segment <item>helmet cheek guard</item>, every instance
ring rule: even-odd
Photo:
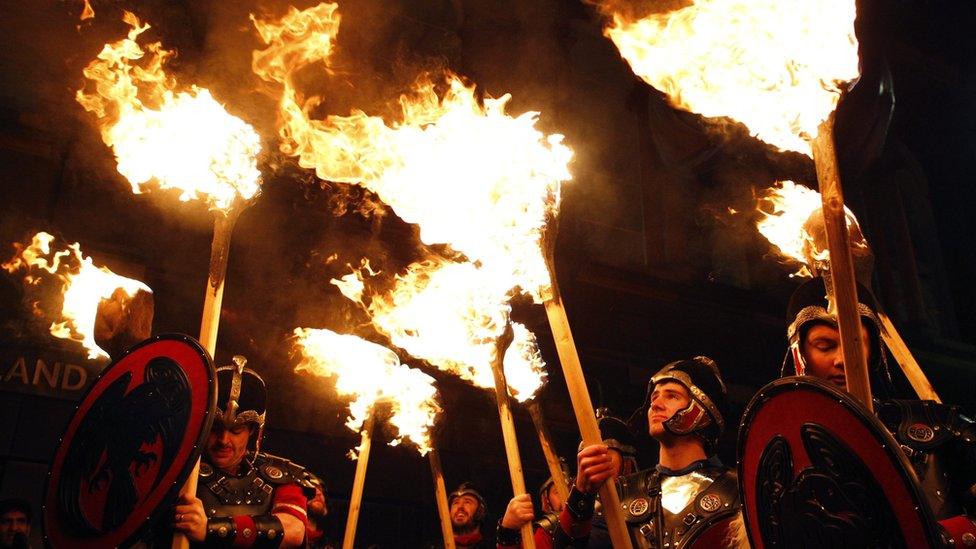
[[[697,401],[692,399],[687,407],[674,413],[672,417],[663,423],[663,426],[666,431],[677,436],[684,436],[704,429],[713,423],[706,409]]]

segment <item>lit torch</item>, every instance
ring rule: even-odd
[[[149,336],[153,306],[150,288],[140,281],[117,275],[107,268],[96,266],[91,257],[83,256],[79,243],[71,244],[61,250],[51,248],[55,237],[45,232],[38,232],[29,245],[14,244],[17,252],[13,258],[0,266],[11,273],[21,270],[29,271],[24,282],[31,285],[46,283],[42,277],[32,272],[36,269],[55,276],[63,286],[61,290],[63,301],[60,313],[48,329],[54,337],[79,341],[88,352],[88,359],[106,358],[111,354],[100,346],[117,339],[141,340]]]
[[[795,276],[823,276],[825,283],[831,280],[827,247],[826,229],[820,206],[821,200],[817,192],[786,180],[768,191],[760,200],[760,213],[762,217],[757,224],[757,229],[785,257],[803,266]],[[889,317],[882,311],[876,311],[881,324],[881,337],[921,399],[942,402]],[[850,245],[856,276],[865,286],[869,286],[873,268],[873,255],[854,214],[845,208],[847,225],[850,232]]]
[[[317,60],[328,64],[340,20],[333,4],[320,4],[316,9],[290,12],[283,20],[271,23],[255,20],[255,26],[268,47],[254,54],[252,69],[265,80],[280,84],[283,90],[280,108],[282,151],[298,158],[299,165],[313,169],[321,179],[358,184],[375,193],[405,221],[419,225],[421,240],[427,244],[446,244],[467,259],[437,270],[437,280],[455,270],[478,271],[454,293],[481,296],[495,305],[451,318],[487,316],[490,320],[470,322],[477,344],[456,352],[438,347],[425,354],[407,347],[391,335],[392,341],[414,355],[436,363],[453,361],[472,369],[477,384],[491,386],[494,376],[490,367],[499,339],[507,324],[508,300],[516,291],[530,296],[538,303],[546,302],[551,321],[561,319],[553,328],[564,369],[577,371],[566,375],[584,441],[591,445],[602,442],[578,361],[565,358],[575,354],[565,316],[541,245],[548,222],[557,215],[561,183],[570,179],[568,164],[572,154],[559,135],[547,135],[535,127],[539,114],[530,112],[514,117],[505,113],[510,96],[479,98],[472,85],[453,75],[421,77],[411,92],[400,97],[400,115],[395,123],[354,110],[349,116],[330,116],[323,120],[311,120],[307,114],[315,101],[301,102],[292,78],[295,71]],[[613,541],[618,548],[630,546],[613,483],[607,483],[602,491]],[[417,325],[429,325],[437,313],[427,310],[414,317],[418,321],[380,330],[392,335],[402,331],[412,336]],[[328,16],[309,21],[312,10]],[[523,536],[523,543],[530,543],[531,533]],[[374,315],[374,324],[386,324]],[[462,334],[455,341],[472,339]],[[446,331],[457,328],[444,323]],[[507,397],[496,390],[498,399]],[[473,301],[463,296],[459,302]]]
[[[396,354],[391,350],[352,335],[342,335],[329,330],[297,328],[295,333],[302,360],[296,369],[320,376],[334,378],[336,390],[340,397],[348,397],[352,399],[349,405],[350,414],[345,426],[361,434],[361,443],[356,452],[351,452],[357,463],[343,543],[343,549],[350,549],[354,542],[374,424],[374,408],[381,403],[389,403],[393,409],[389,422],[399,430],[397,436],[390,444],[395,445],[405,440],[412,441],[422,456],[432,451],[430,433],[440,408],[436,398],[436,389],[430,376],[401,364]],[[437,492],[442,523],[448,521],[446,495]],[[434,479],[443,486],[443,476]]]
[[[229,113],[214,99],[208,90],[190,86],[179,92],[177,81],[163,70],[163,65],[173,52],[164,50],[159,42],[142,47],[136,39],[150,27],[128,11],[122,19],[132,27],[126,38],[107,45],[83,71],[90,84],[76,93],[76,101],[98,118],[103,140],[115,153],[119,171],[130,183],[133,192],[137,194],[151,188],[179,190],[181,201],[196,199],[208,204],[215,217],[208,282],[201,320],[200,341],[212,357],[215,353],[228,256],[233,227],[241,211],[260,191],[260,177],[256,158],[260,151],[260,138],[252,127]],[[197,469],[193,471],[182,493],[194,494],[196,490]],[[174,547],[186,547],[188,543],[183,535],[174,537]]]
[[[846,84],[858,77],[857,43],[853,25],[856,13],[854,0],[694,0],[690,6],[637,19],[609,10],[614,22],[605,31],[638,76],[667,95],[674,106],[709,117],[729,117],[745,125],[753,135],[779,148],[812,156],[816,165],[832,268],[830,304],[837,312],[849,391],[869,409],[872,405],[867,366],[860,340],[856,288],[833,138],[833,113]]]
[[[232,116],[213,98],[208,90],[190,86],[184,91],[177,91],[177,82],[163,71],[163,64],[173,54],[156,43],[141,46],[136,39],[150,27],[126,11],[123,19],[131,26],[127,38],[107,45],[82,72],[92,84],[76,93],[77,102],[98,117],[103,140],[115,153],[119,171],[130,183],[133,192],[138,194],[153,188],[178,190],[182,201],[195,199],[205,202],[216,215],[208,285],[202,318],[200,340],[210,353],[214,354],[231,234],[236,220],[247,201],[255,197],[260,189],[260,175],[255,160],[260,150],[260,140],[253,128],[238,118]]]

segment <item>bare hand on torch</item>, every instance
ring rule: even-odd
[[[575,484],[576,489],[587,494],[595,495],[607,480],[614,476],[614,466],[607,446],[603,444],[585,446],[577,455],[577,461],[578,469]]]
[[[534,518],[534,511],[531,498],[528,494],[520,494],[513,497],[509,502],[504,515],[501,521],[503,527],[513,530],[518,530],[531,523]]]

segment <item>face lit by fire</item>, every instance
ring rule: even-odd
[[[247,445],[253,428],[252,424],[239,424],[229,428],[220,422],[215,422],[206,440],[206,450],[212,464],[220,470],[230,473],[236,473],[247,449]]]
[[[473,530],[476,526],[474,521],[479,507],[479,503],[477,499],[470,495],[462,495],[452,499],[450,510],[450,516],[453,529],[457,532],[463,533]]]
[[[690,397],[688,391],[682,384],[671,381],[656,384],[650,398],[650,405],[648,411],[649,434],[656,439],[668,435],[663,424],[677,412],[687,407],[690,403]]]
[[[846,378],[844,360],[839,331],[836,327],[823,323],[817,323],[807,330],[802,342],[801,352],[806,365],[806,374],[829,381],[841,389],[846,389]],[[862,322],[861,327],[861,342],[864,357],[871,357],[871,336]]]

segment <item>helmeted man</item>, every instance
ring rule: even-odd
[[[464,482],[448,496],[448,502],[450,509],[450,516],[454,538],[455,547],[462,548],[487,548],[492,545],[484,539],[481,527],[487,511],[485,501],[481,494],[469,482]]]
[[[914,468],[934,517],[944,529],[949,546],[966,547],[976,546],[976,451],[976,424],[962,414],[959,407],[914,399],[897,399],[881,338],[881,326],[876,313],[877,306],[869,290],[858,284],[858,309],[862,322],[862,342],[868,362],[872,391],[875,397],[874,412],[898,442]],[[791,345],[782,369],[782,375],[810,375],[833,383],[841,389],[846,389],[845,368],[836,318],[829,310],[823,280],[818,278],[804,283],[793,293],[788,310],[788,337]]]
[[[303,481],[306,477],[304,469],[288,460],[259,452],[265,423],[267,393],[264,381],[257,373],[246,367],[244,357],[234,357],[235,365],[217,368],[218,395],[217,413],[202,456],[196,498],[182,497],[174,512],[174,528],[184,534],[195,544],[207,547],[300,547],[304,544],[307,519],[306,502],[313,494],[311,485]],[[254,451],[248,450],[253,442]]]
[[[725,423],[724,413],[726,390],[716,364],[709,357],[700,357],[669,363],[650,379],[644,403],[633,416],[633,425],[648,433],[660,443],[659,462],[657,467],[617,478],[617,487],[632,543],[635,548],[686,547],[692,540],[716,547],[725,544],[729,536],[728,524],[738,515],[739,501],[735,472],[720,463],[714,452]],[[560,519],[562,533],[574,541],[589,536],[596,494],[600,487],[613,474],[613,462],[606,445],[590,445],[578,453],[578,476]],[[588,547],[611,547],[608,539],[597,545],[590,543]]]

